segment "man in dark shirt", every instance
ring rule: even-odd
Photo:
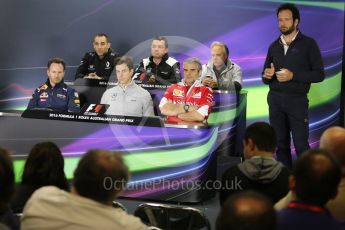
[[[143,83],[164,85],[168,85],[180,82],[181,78],[180,73],[180,65],[178,61],[168,55],[168,42],[166,38],[161,36],[153,38],[151,46],[151,56],[142,60],[142,61],[138,67],[135,71],[133,78],[136,83]]]
[[[89,52],[85,54],[77,70],[75,75],[75,79],[80,78],[98,79],[103,80],[108,80],[113,70],[115,65],[115,61],[120,55],[112,51],[110,47],[111,44],[106,34],[97,34],[94,38],[93,44],[94,52]]]
[[[345,229],[345,223],[337,220],[333,217],[325,206],[327,202],[335,198],[338,191],[338,186],[341,179],[341,168],[336,159],[329,153],[325,150],[319,149],[310,149],[304,153],[297,160],[294,166],[293,175],[289,179],[289,187],[296,194],[296,199],[289,203],[286,208],[280,210],[277,214],[277,230],[288,230],[292,229],[297,230],[311,229],[316,230],[330,229],[335,230]]]
[[[253,190],[263,194],[270,198],[272,202],[276,202],[286,195],[289,191],[288,180],[290,174],[289,170],[280,163],[274,159],[273,154],[276,146],[275,137],[275,133],[272,127],[268,124],[264,122],[256,122],[246,128],[243,144],[244,144],[244,155],[245,161],[235,166],[231,167],[223,174],[222,181],[222,189],[220,192],[220,202],[223,206],[224,201],[232,194],[245,190]]]
[[[53,58],[48,61],[47,70],[48,79],[44,84],[40,86],[34,91],[30,100],[27,107],[28,110],[38,109],[39,110],[50,110],[58,112],[78,112],[80,109],[80,103],[78,93],[72,88],[66,85],[63,80],[65,73],[65,63],[63,59],[59,58]]]
[[[308,141],[309,133],[308,102],[307,95],[309,91],[311,83],[322,82],[325,76],[322,59],[319,48],[315,40],[302,34],[297,27],[300,21],[299,10],[292,4],[283,4],[277,10],[278,22],[281,36],[270,45],[264,66],[262,79],[264,83],[269,85],[270,90],[268,94],[269,116],[270,123],[276,131],[277,137],[277,159],[288,167],[292,168],[292,161],[290,145],[290,132],[291,132],[297,156],[301,155],[304,151],[310,148]]]

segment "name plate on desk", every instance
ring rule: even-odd
[[[75,86],[83,86],[100,87],[104,87],[117,85],[117,82],[113,81],[109,81],[100,79],[94,79],[80,78],[78,79],[77,79],[73,82],[64,82],[68,85]]]
[[[148,89],[146,90],[157,89],[166,89],[171,85],[166,85],[152,84],[136,83],[143,88]]]
[[[22,114],[23,119],[24,118],[44,119],[57,120],[70,121],[87,122],[106,123],[117,124],[121,124],[137,126],[143,126],[162,127],[164,126],[161,117],[141,117],[127,116],[105,115],[99,115],[95,116],[76,113],[65,113],[49,111],[31,110],[25,110]]]

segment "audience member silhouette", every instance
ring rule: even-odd
[[[216,221],[216,230],[229,230],[227,229],[236,230],[272,230],[276,229],[276,214],[274,209],[273,204],[267,197],[262,194],[256,192],[250,191],[243,192],[237,193],[229,197],[225,202]]]
[[[26,160],[22,176],[22,181],[17,187],[16,191],[15,196],[11,204],[12,210],[16,213],[21,213],[27,201],[31,196],[34,191],[44,186],[52,185],[64,190],[69,191],[69,185],[66,177],[64,171],[64,159],[58,146],[51,142],[43,142],[35,145],[31,150]]]
[[[9,205],[11,199],[14,193],[15,187],[15,179],[12,162],[7,151],[1,148],[0,149],[0,223],[5,225],[14,230],[19,229],[20,223],[19,225],[19,220],[16,215],[14,215]]]
[[[24,208],[21,227],[25,230],[28,229],[69,229],[73,230],[86,229],[147,229],[147,227],[137,218],[128,214],[124,211],[120,209],[112,207],[112,201],[114,201],[120,192],[124,190],[129,176],[128,169],[122,159],[120,154],[105,150],[89,150],[82,158],[79,162],[74,174],[73,185],[70,193],[53,186],[44,187],[36,191],[29,200]]]
[[[289,179],[289,183],[290,189],[296,194],[296,200],[289,203],[287,207],[278,212],[278,229],[283,230],[288,230],[292,229],[296,230],[303,229],[311,229],[315,230],[322,229],[344,229],[345,225],[333,218],[325,207],[325,204],[330,200],[335,198],[337,194],[337,190],[341,177],[341,169],[335,158],[325,150],[319,149],[311,149],[302,154],[298,159],[294,167],[293,174]]]
[[[230,167],[223,175],[222,180],[222,189],[220,192],[220,202],[221,204],[226,200],[228,196],[237,192],[245,190],[253,190],[264,194],[271,199],[274,204],[276,202],[287,194],[289,190],[288,183],[288,179],[291,172],[279,162],[275,160],[273,156],[276,144],[275,137],[275,133],[272,127],[268,123],[262,122],[256,122],[246,128],[244,139],[244,155],[245,161],[235,166]]]

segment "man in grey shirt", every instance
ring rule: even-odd
[[[207,65],[203,65],[201,77],[202,84],[209,87],[213,89],[225,90],[230,91],[240,91],[242,87],[242,72],[240,66],[235,63],[229,59],[229,50],[226,44],[222,42],[215,41],[211,45],[211,58]]]
[[[118,85],[105,91],[101,99],[101,104],[108,104],[109,108],[107,109],[106,114],[111,115],[140,116],[138,117],[147,116],[154,116],[153,104],[151,96],[149,92],[136,84],[132,79],[134,68],[133,62],[131,58],[127,56],[122,56],[117,62],[115,68],[118,81]]]

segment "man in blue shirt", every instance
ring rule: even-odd
[[[309,91],[311,83],[315,83],[323,81],[325,76],[323,63],[319,48],[315,40],[301,33],[298,29],[300,18],[299,10],[292,4],[288,3],[280,6],[277,10],[278,23],[281,34],[270,46],[266,58],[262,79],[265,84],[268,84],[270,89],[268,94],[269,116],[270,123],[276,132],[277,138],[277,159],[283,163],[287,167],[292,167],[292,161],[290,145],[290,131],[291,133],[297,156],[299,156],[306,150],[310,148],[308,141],[309,133],[308,99],[307,95]]]
[[[28,104],[27,109],[31,110],[34,109],[49,110],[59,112],[78,112],[80,108],[80,103],[78,93],[72,88],[66,85],[63,80],[65,73],[65,61],[59,58],[54,58],[48,61],[48,67],[47,72],[48,78],[46,82],[35,90]]]

